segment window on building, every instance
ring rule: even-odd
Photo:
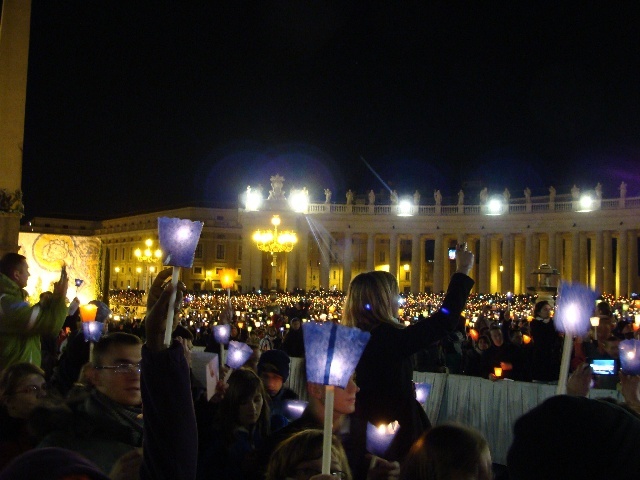
[[[193,289],[196,291],[200,291],[201,289],[201,283],[199,282],[195,282],[193,285]]]
[[[216,275],[219,275],[223,268],[221,267],[217,267],[215,270]]]
[[[198,244],[195,251],[194,258],[201,259],[202,259],[203,251],[202,244]]]
[[[240,245],[242,244],[238,245],[238,260],[241,261],[242,259],[242,245]]]
[[[202,267],[194,267],[194,274],[199,275],[203,274],[202,273]]]
[[[238,268],[237,271],[237,276],[239,276],[240,278],[241,274],[241,268]]]
[[[409,281],[411,280],[410,277],[410,272],[408,271],[406,272],[405,273],[405,281]]]
[[[118,250],[116,247],[114,250],[114,260],[118,260]]]
[[[217,244],[216,249],[216,259],[219,260],[224,260],[225,258],[225,245],[223,244]]]
[[[380,251],[382,252],[379,252],[379,262],[385,262],[386,260],[386,253],[384,251]]]

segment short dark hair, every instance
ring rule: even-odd
[[[101,337],[99,341],[95,343],[91,360],[91,363],[95,366],[102,366],[102,361],[103,357],[113,345],[141,345],[142,343],[141,339],[135,335],[122,332],[115,332]]]
[[[9,252],[4,255],[0,260],[0,273],[1,273],[8,277],[11,277],[13,272],[17,269],[22,262],[27,260],[25,256],[13,252]]]

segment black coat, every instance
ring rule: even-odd
[[[431,425],[422,407],[415,398],[411,357],[415,353],[442,339],[457,328],[469,293],[474,283],[472,279],[464,274],[457,273],[452,276],[446,296],[440,309],[428,318],[423,318],[415,324],[405,328],[396,327],[390,324],[382,323],[371,330],[371,337],[356,368],[356,382],[360,388],[356,404],[357,414],[367,421],[377,425],[397,420],[401,427],[387,456],[389,460],[401,460],[417,437]]]

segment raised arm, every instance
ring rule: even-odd
[[[144,458],[140,473],[143,480],[180,479],[195,479],[197,466],[197,430],[194,410],[190,387],[189,367],[180,342],[174,342],[168,349],[164,344],[164,335],[169,299],[174,287],[168,282],[164,282],[171,277],[171,268],[158,274],[150,291],[145,322],[147,340],[142,350],[142,376],[141,381],[144,422],[143,451]],[[179,283],[176,302],[177,309],[181,302],[184,285]],[[176,326],[179,320],[176,314],[172,328]]]

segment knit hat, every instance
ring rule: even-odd
[[[288,354],[281,350],[276,350],[274,349],[263,352],[260,357],[257,367],[258,373],[260,375],[264,372],[269,372],[279,374],[285,382],[289,376],[290,368],[290,359]]]
[[[92,480],[109,480],[109,477],[105,474],[94,464],[82,456],[70,450],[54,447],[48,447],[30,450],[16,458],[0,473],[0,480],[48,479],[53,480],[59,480],[72,475],[85,475]]]
[[[640,419],[622,407],[606,401],[562,395],[552,397],[522,416],[515,424],[513,441],[507,459],[510,480],[548,480],[577,478],[584,480],[611,478],[629,480],[638,477],[636,462],[636,446],[640,433]],[[607,445],[616,446],[610,450]]]

